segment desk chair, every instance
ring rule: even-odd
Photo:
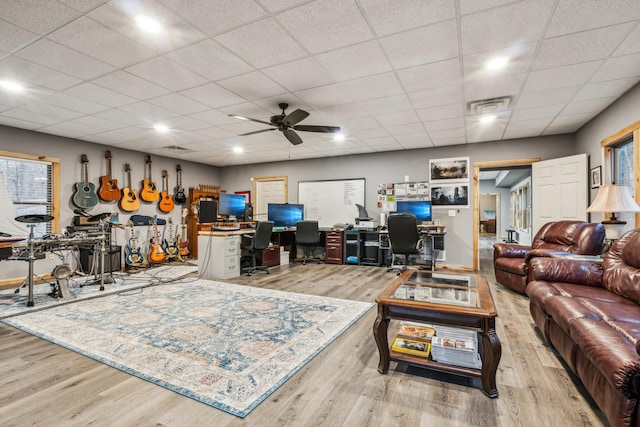
[[[269,246],[274,223],[270,221],[261,221],[256,223],[255,233],[251,237],[243,235],[244,242],[241,245],[241,249],[247,250],[251,257],[251,265],[247,271],[247,276],[251,276],[251,273],[257,270],[262,270],[269,274],[268,266],[256,266],[256,253],[263,250]]]
[[[318,221],[312,220],[302,220],[304,221],[297,222],[295,236],[296,246],[301,246],[303,250],[303,258],[295,259],[296,262],[301,261],[304,265],[308,261],[323,262],[323,260],[312,257],[312,250],[321,245]]]
[[[387,271],[398,270],[398,276],[407,268],[410,263],[410,255],[417,255],[422,252],[419,245],[421,241],[418,230],[416,217],[414,215],[405,213],[395,213],[389,215],[387,222],[388,232],[392,257],[392,261],[391,266],[387,268]],[[404,264],[396,264],[396,259],[398,255],[404,257]]]

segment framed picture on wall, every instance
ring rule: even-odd
[[[469,157],[461,157],[457,158],[435,159],[430,159],[429,162],[430,184],[457,182],[469,181]]]
[[[433,208],[446,207],[469,207],[468,194],[469,187],[465,184],[456,184],[452,183],[448,185],[431,185],[431,200]]]
[[[238,191],[234,194],[244,195],[246,200],[246,204],[251,204],[251,192],[249,191]]]
[[[600,187],[602,182],[601,177],[601,166],[593,167],[590,171],[590,178],[591,188],[593,189],[598,188]]]

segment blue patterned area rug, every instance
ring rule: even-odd
[[[341,334],[374,305],[368,303],[271,290],[204,280],[185,283],[159,285],[125,293],[86,300],[12,317],[3,322],[131,374],[240,417],[246,415]]]

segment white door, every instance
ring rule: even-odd
[[[588,205],[587,194],[588,187],[587,154],[580,154],[572,156],[537,162],[532,164],[532,237],[536,234],[542,225],[551,221],[568,220],[587,220],[587,214],[586,210]]]

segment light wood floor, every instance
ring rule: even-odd
[[[425,371],[392,363],[390,372],[384,376],[377,372],[378,354],[372,332],[376,309],[371,310],[340,337],[243,419],[238,418],[4,325],[0,323],[0,425],[5,426],[268,426],[512,426],[604,426],[606,421],[579,384],[574,381],[552,351],[545,347],[534,329],[526,297],[510,291],[495,283],[490,259],[491,253],[487,249],[482,255],[482,272],[489,280],[498,309],[497,331],[502,343],[502,355],[497,376],[499,399],[489,399],[478,389],[464,384],[455,377],[439,377]],[[318,264],[296,265],[273,268],[271,274],[258,273],[251,277],[242,277],[231,282],[273,289],[373,302],[377,295],[397,276],[383,268]]]

